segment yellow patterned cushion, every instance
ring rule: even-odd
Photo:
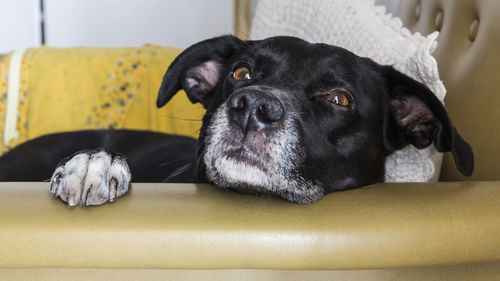
[[[0,63],[0,140],[0,152],[4,152],[22,142],[49,133],[89,129],[120,128],[150,130],[196,137],[204,110],[200,105],[192,105],[183,93],[178,95],[165,107],[158,110],[155,105],[156,96],[164,73],[168,66],[179,53],[180,49],[150,45],[145,45],[138,48],[59,48],[47,47],[28,49],[25,53],[21,64],[20,81],[9,81],[8,72],[11,55],[4,57]],[[5,115],[7,103],[7,91],[8,83],[20,83],[18,95],[17,118],[17,137],[6,144],[4,142]]]

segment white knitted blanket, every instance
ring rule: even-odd
[[[411,34],[409,30],[403,27],[400,19],[386,13],[384,6],[375,6],[374,0],[260,0],[257,5],[256,11],[253,19],[250,37],[254,39],[261,39],[272,36],[281,35],[287,35],[299,37],[311,42],[321,42],[339,46],[347,49],[360,56],[368,57],[381,64],[390,65],[405,74],[427,85],[442,102],[446,92],[438,73],[437,64],[431,54],[437,45],[438,31],[425,37],[418,33]],[[390,182],[398,181],[413,182],[434,181],[438,180],[442,160],[442,155],[432,145],[425,149],[419,150],[410,145],[401,150],[394,153],[387,158],[385,181]]]

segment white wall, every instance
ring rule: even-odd
[[[47,34],[46,39],[48,45],[65,47],[82,45],[89,46],[138,46],[144,43],[150,43],[173,46],[186,47],[201,40],[218,35],[233,33],[234,27],[234,15],[233,0],[82,0],[45,0],[45,13]]]
[[[0,54],[9,52],[10,50],[25,47],[39,46],[41,42],[40,35],[40,25],[39,0],[20,0],[16,1],[12,0],[0,0]]]
[[[53,0],[44,0],[45,37],[47,45],[60,47],[81,46],[100,46],[104,47],[123,46],[138,46],[147,43],[182,47],[186,47],[194,43],[218,35],[234,33],[234,0],[228,0]],[[0,0],[0,53],[6,53],[16,48],[37,46],[41,44],[40,33],[40,0]]]

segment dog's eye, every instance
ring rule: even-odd
[[[252,79],[250,71],[247,67],[243,66],[242,66],[233,71],[233,72],[232,76],[234,80],[242,81],[243,80],[248,80]]]
[[[342,92],[343,91],[336,90],[324,96],[325,99],[332,103],[342,106],[348,106],[350,105],[350,101],[346,93]]]

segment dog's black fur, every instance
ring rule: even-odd
[[[193,178],[192,169],[192,164],[195,158],[196,139],[180,136],[173,136],[154,132],[126,130],[87,130],[81,131],[51,134],[37,138],[19,145],[0,157],[0,181],[40,181],[49,180],[56,167],[62,159],[66,159],[77,152],[94,150],[100,148],[110,151],[123,152],[126,156],[135,182],[192,182]]]
[[[223,36],[195,44],[179,55],[166,72],[158,95],[157,106],[162,107],[182,88],[193,103],[201,103],[206,109],[198,141],[187,138],[154,133],[122,130],[73,132],[50,135],[30,141],[15,148],[0,158],[0,180],[47,180],[60,159],[79,150],[101,147],[124,154],[130,164],[134,181],[209,182],[224,188],[230,188],[245,192],[276,195],[296,203],[310,203],[322,197],[325,193],[358,187],[383,181],[385,157],[409,144],[422,149],[432,144],[441,152],[451,151],[458,169],[466,176],[473,172],[473,156],[471,148],[458,134],[441,103],[427,87],[388,66],[382,66],[367,58],[359,57],[344,49],[324,44],[312,44],[294,37],[275,37],[258,41],[242,41],[232,36]],[[236,176],[227,169],[239,171],[251,170],[254,177],[264,177],[260,180]],[[240,67],[250,72],[238,77]]]

